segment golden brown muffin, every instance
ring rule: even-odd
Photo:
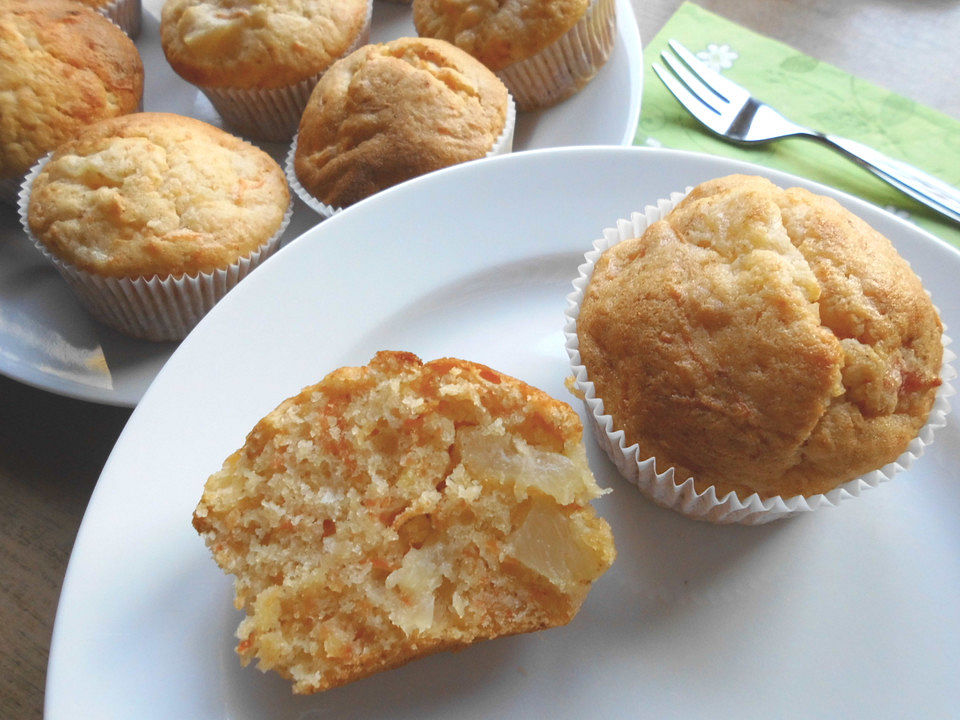
[[[263,151],[217,128],[194,119],[166,113],[139,113],[95,123],[57,150],[32,184],[28,209],[29,228],[36,238],[52,255],[84,271],[106,277],[136,277],[196,275],[223,268],[256,250],[279,230],[289,204],[289,192],[281,167]]]
[[[175,72],[191,83],[201,86],[235,88],[275,88],[290,85],[322,72],[337,59],[349,51],[368,25],[370,0],[167,0],[163,7],[161,22],[161,41],[164,52]]]
[[[140,103],[143,87],[143,66],[135,45],[119,28],[98,13],[72,0],[0,0],[0,179],[18,179],[41,157],[94,121],[135,111]]]
[[[257,424],[243,445],[207,483],[193,520],[223,570],[235,575],[236,605],[247,613],[238,630],[238,652],[245,664],[256,657],[261,670],[271,669],[294,682],[294,692],[309,693],[331,688],[440,650],[458,648],[480,640],[563,625],[573,618],[594,582],[612,563],[615,553],[610,529],[588,503],[601,494],[587,465],[579,417],[569,406],[522,382],[475,363],[445,358],[424,364],[412,353],[380,352],[368,366],[341,368],[282,404]]]
[[[508,2],[488,2],[478,3],[473,0],[413,0],[413,14],[416,31],[422,36],[444,39],[456,45],[478,59],[493,71],[498,71],[511,64],[530,57],[556,41],[574,26],[586,13],[590,0],[520,0]]]
[[[678,482],[692,475],[698,492],[715,485],[719,498],[733,489],[742,498],[756,491],[761,497],[819,494],[888,463],[900,455],[925,422],[940,382],[942,324],[920,281],[887,239],[833,200],[798,188],[784,190],[759,177],[730,176],[699,185],[670,213],[637,238],[619,243],[601,255],[586,291],[577,324],[581,358],[615,428],[624,430],[626,444],[639,443],[640,458],[656,457],[659,472],[673,465]]]
[[[477,58],[500,77],[514,97],[520,110],[529,110],[549,106],[566,98],[578,91],[594,77],[611,53],[615,37],[616,15],[614,0],[511,0],[507,2],[475,2],[471,0],[413,0],[414,23],[419,35],[447,40]]]
[[[301,119],[294,165],[295,175],[306,191],[327,205],[342,208],[397,183],[453,164],[484,157],[507,129],[512,140],[512,120],[509,116],[509,96],[505,87],[489,70],[471,56],[444,41],[418,38],[402,38],[382,44],[364,46],[332,66],[323,76],[313,92]]]

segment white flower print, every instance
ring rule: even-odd
[[[887,211],[901,218],[912,222],[912,218],[908,212],[902,208],[892,205],[887,205],[883,208]]]
[[[740,56],[727,44],[719,45],[715,43],[710,43],[705,50],[700,51],[696,54],[699,59],[703,61],[712,69],[718,72],[722,70],[731,68],[734,61]]]

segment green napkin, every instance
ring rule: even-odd
[[[788,46],[755,33],[690,3],[684,3],[644,50],[646,61],[641,117],[634,144],[692,150],[744,160],[799,175],[845,191],[876,204],[912,222],[955,246],[960,248],[960,227],[896,190],[837,153],[808,140],[793,138],[750,147],[737,146],[714,137],[683,109],[651,69],[670,38],[676,39],[720,72],[739,83],[797,123],[862,142],[887,155],[911,163],[950,184],[960,187],[960,122],[797,51]]]

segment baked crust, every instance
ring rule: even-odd
[[[194,275],[228,266],[257,249],[278,231],[289,204],[289,192],[282,169],[265,152],[219,129],[195,119],[167,113],[138,113],[96,123],[85,129],[78,138],[60,146],[33,183],[28,208],[29,229],[54,256],[88,272],[111,277],[138,277]]]
[[[135,45],[119,28],[97,12],[71,0],[0,0],[0,178],[20,177],[41,157],[95,121],[132,112],[138,108],[143,91],[143,66]]]
[[[920,281],[887,239],[833,200],[798,188],[783,190],[759,177],[729,176],[698,185],[666,218],[650,226],[641,238],[624,241],[603,254],[587,287],[578,322],[579,349],[589,377],[628,444],[639,443],[641,457],[656,456],[659,471],[675,466],[678,482],[693,475],[698,492],[714,485],[719,496],[735,490],[742,498],[756,491],[761,497],[818,494],[896,459],[925,422],[940,382],[942,324]]]
[[[484,639],[565,624],[575,615],[593,582],[611,565],[615,552],[609,527],[588,504],[601,493],[587,466],[579,417],[569,406],[520,381],[476,363],[448,358],[424,364],[411,353],[379,352],[368,366],[342,368],[287,400],[257,424],[242,447],[207,482],[193,521],[224,571],[235,575],[236,605],[247,613],[238,630],[240,658],[293,680],[295,693],[309,693],[340,685],[436,651],[460,647]]]
[[[493,71],[498,71],[511,64],[534,55],[561,37],[583,17],[589,5],[589,0],[510,0],[503,2],[468,0],[413,0],[414,24],[419,35],[449,41],[478,59]]]
[[[308,192],[332,207],[344,207],[402,181],[460,162],[485,157],[505,128],[508,110],[508,92],[502,83],[478,61],[445,41],[421,38],[402,38],[382,44],[364,46],[333,65],[318,82],[304,111],[300,124],[294,167],[297,178]]]
[[[76,0],[88,6],[99,10],[115,0]]]
[[[248,89],[267,89],[288,86],[322,72],[351,48],[366,27],[370,8],[370,0],[178,0],[167,0],[161,14],[161,43],[167,59],[177,74],[193,84],[206,87]]]

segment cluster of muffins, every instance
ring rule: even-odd
[[[412,11],[419,38],[400,38],[382,44],[368,45],[373,0],[273,0],[255,3],[220,0],[168,0],[163,10],[161,32],[163,50],[175,71],[204,92],[228,125],[249,138],[279,142],[293,140],[286,168],[290,184],[307,205],[325,217],[385,188],[439,168],[511,151],[517,106],[526,111],[549,106],[576,92],[594,76],[610,55],[615,33],[615,0],[569,0],[559,3],[534,0],[488,8],[465,2],[414,3]]]
[[[140,112],[145,82],[143,64],[131,37],[139,31],[140,3],[131,1],[3,0],[0,4],[0,92],[4,121],[0,127],[0,173],[5,200],[19,203],[20,220],[28,237],[63,276],[82,305],[98,320],[127,335],[156,341],[181,339],[225,293],[275,250],[292,211],[290,193],[281,167],[259,148],[208,124],[178,115]]]
[[[530,111],[553,105],[583,88],[608,59],[615,39],[615,0],[524,0],[516,3],[480,4],[454,0],[413,0],[412,14],[419,38],[402,38],[380,45],[363,47],[332,65],[317,84],[304,109],[286,167],[290,184],[307,205],[326,217],[382,189],[424,173],[464,161],[511,151],[516,110]]]
[[[177,116],[147,115],[135,121],[113,122],[141,109],[144,89],[144,67],[132,39],[140,32],[141,0],[0,0],[0,111],[0,199],[19,206],[23,228],[96,318],[127,335],[155,340],[180,340],[218,299],[276,247],[289,215],[290,197],[277,181],[277,167],[252,144]],[[420,36],[370,45],[373,0],[167,0],[162,9],[160,41],[171,68],[208,97],[229,130],[256,141],[290,142],[284,181],[315,211],[326,217],[392,185],[455,164],[511,151],[516,117],[515,93],[523,110],[549,105],[578,90],[609,56],[615,24],[613,0],[533,1],[480,12],[466,3],[417,3],[411,11]],[[173,151],[170,165],[158,164],[152,150]],[[177,123],[191,141],[177,148]],[[222,153],[237,155],[234,165],[212,159]],[[136,153],[137,134],[152,152]],[[185,207],[204,198],[204,211]],[[146,218],[155,209],[162,217]]]

